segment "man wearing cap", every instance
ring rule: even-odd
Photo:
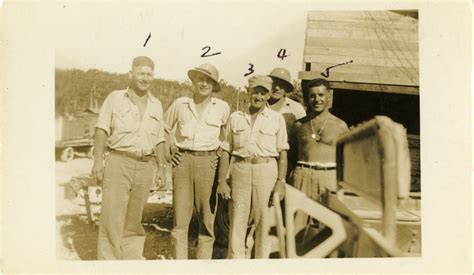
[[[270,77],[261,75],[250,77],[248,90],[250,98],[250,105],[247,110],[232,113],[227,124],[225,134],[225,140],[222,144],[223,152],[219,169],[218,194],[225,199],[230,199],[230,229],[228,258],[245,258],[245,240],[249,216],[252,212],[256,229],[255,258],[268,258],[270,250],[269,228],[270,216],[269,203],[272,192],[284,186],[287,165],[286,152],[289,148],[284,118],[281,114],[267,107],[267,103],[272,87],[272,81]],[[227,181],[227,175],[230,168],[230,187]],[[230,165],[229,157],[233,157]]]
[[[336,190],[336,142],[338,137],[349,130],[346,123],[329,112],[330,104],[332,100],[332,91],[328,81],[324,79],[315,79],[308,82],[303,89],[303,94],[307,105],[308,115],[295,123],[295,132],[298,141],[297,143],[298,161],[291,180],[292,185],[302,191],[309,197],[316,201],[327,203],[327,199],[330,194],[335,194]],[[304,226],[307,222],[306,215],[298,215],[297,220],[295,224]]]
[[[130,80],[130,85],[127,89],[114,91],[107,96],[101,108],[95,133],[93,175],[102,185],[103,196],[102,200],[100,225],[98,241],[98,260],[143,259],[143,250],[145,238],[145,232],[141,223],[143,209],[147,200],[152,183],[154,170],[157,164],[156,184],[165,184],[164,163],[164,136],[163,113],[161,102],[150,94],[149,90],[154,77],[154,63],[149,57],[140,56],[135,58],[132,63],[132,68],[129,74]],[[104,151],[107,146],[110,151],[104,166],[103,161]]]
[[[293,126],[296,120],[303,118],[306,114],[304,107],[298,102],[287,97],[285,93],[290,93],[295,89],[291,81],[291,76],[287,69],[281,68],[274,68],[269,75],[273,81],[271,95],[268,101],[270,108],[282,114],[286,122],[287,132],[289,137],[290,149],[288,153],[288,172],[292,171],[297,160],[297,153],[292,149],[295,147],[296,139],[294,135]]]
[[[215,239],[214,230],[215,205],[217,201],[213,192],[213,187],[216,171],[216,163],[219,153],[217,152],[221,143],[220,137],[229,115],[230,109],[227,103],[212,96],[213,92],[218,92],[220,89],[218,71],[212,64],[203,64],[187,72],[193,84],[194,94],[192,98],[182,97],[174,101],[165,114],[166,132],[170,133],[175,128],[175,135],[170,139],[170,159],[173,165],[173,185],[174,227],[171,232],[174,259],[188,259],[188,230],[194,208],[196,209],[199,225],[197,259],[208,259],[212,258],[213,244]]]

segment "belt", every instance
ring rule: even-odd
[[[237,156],[236,155],[236,160],[239,161],[252,164],[258,164],[267,163],[273,159],[275,158],[273,157],[250,157],[244,158]]]
[[[195,156],[215,156],[217,155],[217,151],[216,150],[206,151],[195,151],[191,150],[179,149],[179,152],[186,154],[189,154]]]
[[[111,154],[114,154],[124,156],[130,158],[134,160],[143,162],[147,162],[153,158],[155,156],[153,155],[143,155],[141,156],[131,152],[115,150],[113,150],[112,149]]]
[[[330,170],[334,170],[337,168],[334,166],[327,167],[325,166],[312,165],[297,163],[296,165],[297,167],[308,168],[314,170],[323,170],[325,171]]]

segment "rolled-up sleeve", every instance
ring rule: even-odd
[[[232,154],[233,148],[233,144],[232,127],[232,123],[231,121],[232,117],[229,117],[226,123],[224,134],[224,137],[221,143],[220,147],[224,150]]]
[[[110,137],[111,131],[112,116],[113,106],[113,93],[109,94],[103,103],[101,107],[98,119],[98,121],[95,127],[98,128],[103,129]]]
[[[178,100],[175,100],[164,114],[164,131],[167,131],[165,132],[170,133],[172,129],[173,129],[177,119],[178,115],[179,108],[179,104]]]
[[[276,134],[276,141],[277,151],[278,153],[284,150],[288,150],[289,149],[288,138],[287,133],[285,120],[281,114],[278,114],[278,120],[279,128]]]

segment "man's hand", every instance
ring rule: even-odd
[[[175,167],[179,165],[181,161],[182,152],[181,154],[176,146],[172,146],[170,149],[171,152],[164,155],[166,155],[165,157],[167,162],[172,164],[173,167]]]
[[[217,190],[217,194],[222,197],[222,198],[227,200],[230,199],[231,199],[231,189],[227,183],[228,182],[222,182],[218,184]]]
[[[214,170],[216,170],[218,166],[219,162],[219,157],[217,157],[211,160],[211,168]]]
[[[273,195],[275,192],[279,194],[280,201],[281,199],[282,201],[285,195],[285,185],[286,183],[282,180],[277,180],[277,181],[272,190],[269,202],[269,207],[273,206]]]
[[[101,184],[103,179],[103,174],[104,166],[102,161],[94,161],[94,163],[91,172],[91,176],[96,179],[98,184]]]
[[[163,166],[158,166],[158,167],[155,172],[155,176],[154,185],[153,189],[161,191],[162,190],[166,190],[166,182],[165,167]]]

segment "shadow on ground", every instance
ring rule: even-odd
[[[97,252],[98,226],[92,227],[88,224],[86,214],[77,214],[75,215],[65,215],[57,216],[56,220],[61,238],[58,253],[58,259],[73,260],[97,260]],[[173,210],[171,205],[167,204],[148,204],[145,208],[142,221],[147,235],[144,250],[144,257],[149,260],[171,259],[171,250],[170,231],[173,225]],[[189,236],[189,258],[194,259],[196,255],[198,228],[197,217],[193,217],[190,225]],[[226,249],[215,243],[213,257],[215,259],[220,259],[225,258]],[[101,219],[97,216],[97,220]]]

